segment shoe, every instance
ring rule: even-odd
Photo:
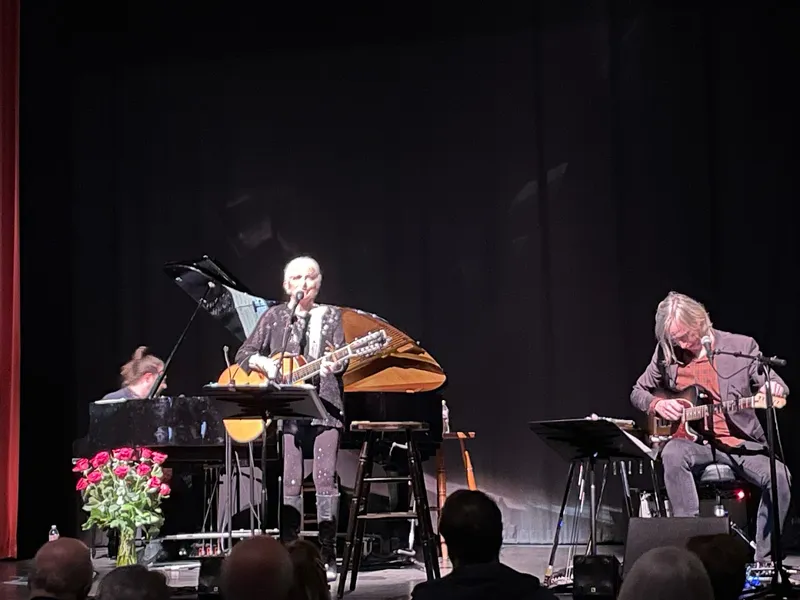
[[[317,495],[317,506],[318,528],[321,558],[325,566],[326,576],[329,583],[334,582],[338,575],[338,571],[336,559],[337,521],[340,495],[331,496]]]
[[[295,541],[299,538],[301,528],[303,509],[303,496],[284,496],[281,511],[280,531],[281,541],[285,544]]]

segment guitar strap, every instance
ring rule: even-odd
[[[659,343],[657,347],[657,365],[659,369],[660,374],[662,383],[666,386],[669,384],[665,358],[662,345]]]

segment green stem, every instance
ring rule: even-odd
[[[137,560],[135,544],[135,529],[125,528],[121,528],[119,531],[120,538],[116,564],[117,567],[136,564]]]

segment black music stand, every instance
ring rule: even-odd
[[[588,462],[588,469],[590,492],[590,536],[589,555],[596,555],[597,538],[595,465],[598,460],[647,460],[652,462],[653,458],[646,450],[639,446],[617,425],[605,419],[567,419],[561,420],[530,422],[529,427],[535,433],[550,447],[570,463],[570,470],[556,534],[556,543],[574,470],[574,463],[578,461]]]
[[[288,420],[310,420],[316,418],[323,418],[325,412],[315,388],[306,384],[283,385],[269,382],[265,385],[249,386],[236,386],[212,383],[204,386],[204,393],[221,401],[230,403],[230,412],[226,411],[224,418],[260,418],[265,421],[271,419],[277,422]],[[283,542],[282,514],[284,473],[282,429],[280,425],[276,436],[277,446],[277,460],[279,461],[278,524],[279,537]],[[229,451],[230,439],[226,431],[226,471],[228,478],[228,525],[229,551],[232,546],[232,457]],[[267,493],[266,480],[266,451],[262,448],[261,460],[262,478],[262,494],[261,498],[262,510],[261,531],[266,534]]]

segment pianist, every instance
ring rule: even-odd
[[[134,353],[129,361],[120,368],[122,388],[118,390],[105,395],[102,399],[123,399],[146,398],[155,381],[160,375],[164,367],[164,362],[159,358],[149,353],[147,346],[140,346]],[[161,383],[158,392],[166,388],[166,382]]]
[[[339,494],[335,478],[338,451],[343,423],[343,389],[342,376],[347,366],[347,360],[333,364],[324,362],[320,374],[308,382],[317,387],[319,396],[326,411],[324,418],[306,422],[288,421],[284,423],[284,491],[281,534],[286,542],[298,538],[303,508],[302,486],[304,477],[304,449],[313,445],[313,473],[321,554],[330,582],[336,579],[336,522],[338,514]],[[271,357],[281,353],[285,332],[289,329],[286,354],[303,356],[310,360],[318,358],[326,352],[343,346],[345,342],[341,311],[335,307],[315,303],[323,278],[318,263],[310,257],[298,257],[288,263],[284,270],[283,288],[289,298],[294,298],[299,290],[304,294],[297,306],[295,319],[291,319],[291,311],[286,303],[275,305],[261,316],[254,330],[238,351],[235,359],[247,373],[255,369],[272,379],[277,375],[277,361]]]

